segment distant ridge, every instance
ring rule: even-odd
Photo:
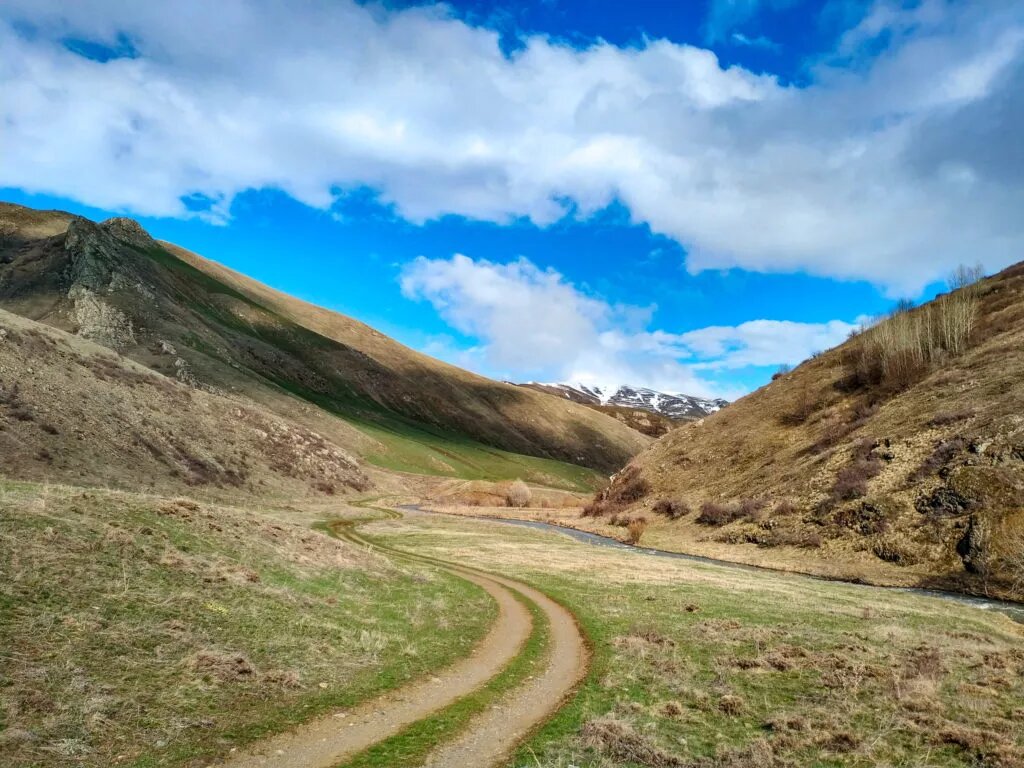
[[[607,386],[578,383],[551,383],[529,382],[522,386],[550,393],[586,405],[616,406],[646,411],[664,416],[675,421],[700,419],[717,411],[728,405],[728,401],[721,399],[707,399],[679,393],[667,393],[647,388],[627,385]]]

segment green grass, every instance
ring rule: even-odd
[[[929,766],[1011,765],[1024,751],[1024,735],[1017,726],[1024,714],[1024,634],[1005,617],[932,599],[773,574],[758,574],[601,550],[540,532],[448,521],[410,519],[394,534],[379,526],[372,534],[388,544],[507,573],[542,590],[574,611],[594,646],[593,668],[576,698],[524,745],[512,764],[542,768],[647,768],[672,765]]]
[[[483,637],[497,614],[493,601],[478,587],[425,564],[394,565],[298,525],[231,510],[123,494],[5,484],[0,495],[0,713],[0,751],[4,765],[86,766],[173,766],[206,764],[230,748],[282,730],[331,709],[350,706],[462,658]],[[242,672],[231,659],[243,657]]]
[[[374,465],[396,471],[439,476],[447,476],[470,480],[513,480],[518,478],[531,483],[569,490],[586,492],[594,491],[605,479],[598,471],[569,463],[508,452],[453,435],[436,434],[393,420],[386,426],[365,421],[349,419],[357,428],[380,442],[382,451],[367,454],[364,458]]]

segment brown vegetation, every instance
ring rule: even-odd
[[[902,302],[890,316],[829,351],[807,361],[700,423],[680,426],[631,463],[650,487],[638,501],[608,506],[613,489],[595,500],[588,510],[598,521],[582,523],[597,530],[606,516],[654,512],[645,538],[652,546],[894,583],[923,583],[980,592],[1013,594],[1014,580],[1004,546],[993,560],[985,558],[985,538],[1005,542],[1024,529],[1024,428],[1019,405],[1024,399],[1024,264],[978,282],[977,270],[963,270],[950,280],[952,292],[918,308]],[[756,552],[783,544],[806,548],[799,561],[788,552]],[[613,488],[637,482],[634,471],[614,479]],[[759,510],[740,509],[743,498],[767,502]],[[698,511],[693,515],[672,512],[688,508]]]

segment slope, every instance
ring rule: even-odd
[[[509,464],[511,453],[607,470],[616,468],[644,446],[644,438],[616,421],[571,403],[552,403],[549,398],[479,377],[415,353],[352,319],[297,301],[174,246],[156,242],[131,219],[114,219],[98,224],[59,212],[43,212],[5,204],[0,209],[6,232],[0,246],[0,307],[95,340],[155,370],[199,386],[244,394],[272,409],[326,433],[333,440],[388,468],[439,474],[488,476],[498,464],[502,476],[515,476],[521,469]],[[537,471],[542,474],[586,476],[591,483],[594,475],[544,461]]]
[[[642,514],[651,525],[643,540],[656,546],[845,577],[1017,594],[1024,592],[1024,414],[1024,264],[916,308],[900,307],[892,316],[706,419],[674,430],[629,465],[587,511],[600,522],[620,522]]]

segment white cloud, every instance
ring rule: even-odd
[[[416,223],[450,213],[499,222],[523,216],[545,225],[568,214],[587,216],[618,198],[638,220],[686,246],[690,271],[735,267],[873,280],[895,293],[913,293],[960,262],[981,260],[991,270],[1020,258],[1024,237],[1024,166],[1018,146],[1024,87],[1024,1],[962,3],[928,0],[911,8],[879,1],[842,42],[836,56],[819,64],[808,88],[783,87],[772,77],[722,66],[711,51],[657,39],[632,49],[599,42],[585,50],[533,36],[510,59],[500,52],[497,33],[453,19],[443,6],[394,10],[346,1],[295,4],[277,0],[147,3],[124,0],[6,0],[0,8],[3,150],[0,184],[69,196],[93,205],[154,215],[187,216],[181,196],[201,194],[214,202],[208,217],[225,217],[234,196],[247,189],[275,187],[314,207],[328,208],[342,189],[371,186],[402,216]],[[60,42],[70,37],[118,45],[125,36],[139,55],[100,63],[75,54]],[[756,12],[759,2],[719,3],[730,26]]]
[[[524,258],[502,265],[457,254],[449,259],[419,258],[404,267],[401,278],[402,292],[410,299],[428,300],[453,328],[479,342],[468,351],[462,351],[448,338],[431,353],[496,377],[516,380],[575,381],[612,386],[620,384],[644,385],[670,392],[731,397],[741,394],[706,377],[708,373],[751,366],[794,364],[845,339],[855,325],[837,320],[821,324],[757,319],[734,327],[717,326],[676,334],[650,329],[651,309],[613,305],[580,289],[553,270],[541,270]]]
[[[734,32],[731,36],[731,40],[735,43],[744,46],[774,51],[778,51],[781,47],[778,43],[763,35],[751,37],[739,32]]]

